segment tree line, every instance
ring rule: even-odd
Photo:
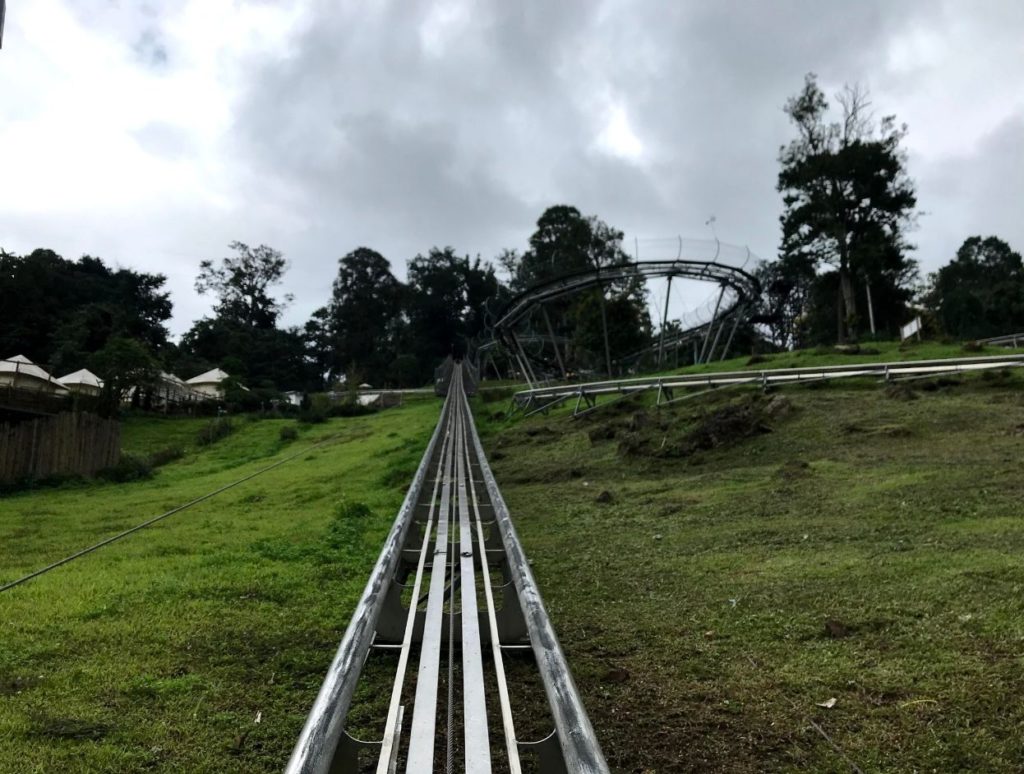
[[[282,326],[282,314],[292,299],[278,292],[289,266],[285,256],[270,246],[233,242],[228,257],[201,262],[194,289],[214,299],[212,314],[199,320],[175,343],[167,332],[172,306],[164,275],[110,267],[97,256],[70,261],[45,248],[21,256],[0,252],[0,357],[21,353],[61,374],[86,366],[107,380],[111,402],[164,370],[187,377],[218,366],[248,386],[247,402],[266,400],[285,390],[311,391],[364,382],[379,386],[414,386],[429,383],[434,368],[446,355],[460,356],[484,342],[500,309],[517,293],[553,277],[628,261],[621,230],[564,203],[544,210],[524,251],[506,249],[491,261],[459,254],[453,247],[433,247],[408,261],[405,282],[395,277],[390,259],[370,247],[357,247],[340,258],[329,298],[300,326]],[[917,200],[903,144],[908,129],[891,116],[875,119],[867,92],[847,86],[831,106],[813,74],[785,107],[796,137],[779,151],[778,187],[783,205],[779,254],[756,270],[762,289],[749,323],[736,341],[771,349],[896,336],[899,327],[922,310],[934,331],[958,338],[977,338],[1017,331],[1024,322],[1024,268],[1020,255],[998,237],[969,236],[950,262],[922,282],[909,237],[915,224]],[[626,357],[656,341],[643,281],[634,277],[547,303],[543,318],[531,321],[537,333],[562,342],[555,355],[574,370],[621,371]]]

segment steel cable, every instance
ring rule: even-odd
[[[0,593],[6,591],[110,544],[224,492],[312,451],[336,439],[339,435],[335,434],[315,444],[233,482],[172,509],[88,547],[6,584],[0,586]]]

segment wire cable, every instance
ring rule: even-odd
[[[244,477],[158,515],[130,528],[8,583],[0,586],[0,593],[6,591],[108,545],[193,506],[205,501],[314,450],[336,439],[339,434],[335,434],[319,442]]]

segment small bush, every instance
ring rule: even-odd
[[[288,442],[296,440],[298,437],[298,431],[296,427],[292,425],[288,425],[280,428],[279,437],[282,442]]]
[[[148,460],[138,456],[124,453],[117,464],[99,471],[97,477],[104,480],[117,483],[122,483],[139,480],[151,479],[153,473],[152,468]]]
[[[196,440],[197,444],[201,446],[207,446],[230,435],[235,429],[229,418],[224,417],[213,420],[198,433]]]
[[[304,424],[320,424],[326,422],[327,418],[327,413],[313,407],[301,411],[299,415],[299,421]]]
[[[329,407],[328,415],[332,417],[350,417],[367,415],[377,413],[378,408],[371,406],[364,406],[360,404],[352,402],[344,402]]]
[[[170,446],[158,450],[150,454],[148,458],[148,464],[153,468],[159,467],[182,458],[186,452],[180,447]]]

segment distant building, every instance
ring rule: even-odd
[[[186,380],[186,384],[193,390],[209,398],[223,398],[225,390],[224,382],[230,378],[227,373],[217,367],[211,370]],[[244,386],[239,385],[240,389],[247,390]]]
[[[301,406],[304,395],[302,391],[287,391],[283,393],[285,399],[290,405],[297,406]]]
[[[30,390],[53,395],[68,395],[68,389],[42,368],[36,365],[24,355],[16,355],[8,359],[0,360],[0,387],[6,387],[24,390]]]
[[[100,395],[103,385],[103,381],[93,373],[87,369],[82,369],[58,378],[57,381],[72,392],[84,395],[92,396],[96,396]]]

